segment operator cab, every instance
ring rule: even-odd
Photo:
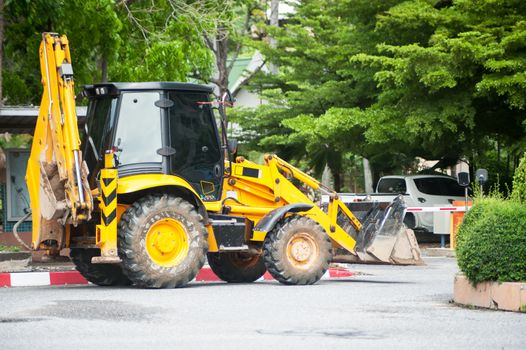
[[[84,157],[90,170],[90,186],[95,187],[95,179],[103,164],[102,160],[105,152],[111,150],[115,151],[120,178],[133,175],[158,173],[178,176],[184,178],[196,191],[203,201],[214,201],[220,198],[224,163],[221,143],[210,100],[212,87],[193,84],[165,82],[156,83],[111,83],[86,86],[84,91],[89,100],[84,145]]]

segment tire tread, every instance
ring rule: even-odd
[[[276,280],[283,284],[290,285],[308,285],[313,284],[320,280],[323,275],[327,270],[332,257],[332,246],[331,241],[323,229],[318,223],[311,219],[300,215],[292,215],[281,220],[272,231],[267,234],[264,243],[264,261],[268,271]],[[287,235],[290,230],[293,230],[298,227],[304,227],[315,233],[316,237],[320,246],[320,252],[319,259],[321,259],[320,263],[313,269],[306,271],[299,271],[287,265],[287,257],[284,251],[288,240]]]

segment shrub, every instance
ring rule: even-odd
[[[512,194],[511,196],[512,200],[515,200],[522,203],[526,203],[526,152],[519,164],[519,165],[515,171],[513,182]]]
[[[526,206],[515,201],[507,201],[490,198],[478,200],[473,207],[466,215],[458,233],[456,253],[459,267],[469,280],[474,284],[484,281],[497,281],[501,282],[516,281],[526,281]]]
[[[10,246],[0,245],[0,252],[19,252],[20,250],[20,248],[16,246]]]

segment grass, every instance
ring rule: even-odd
[[[0,252],[20,252],[20,248],[16,246],[10,246],[0,245]]]

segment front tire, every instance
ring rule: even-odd
[[[249,255],[245,253],[235,252],[228,252],[226,253],[208,253],[208,262],[213,272],[222,280],[231,283],[250,283],[255,281],[264,275],[266,269],[262,255]]]
[[[208,247],[207,234],[202,218],[191,204],[180,198],[168,195],[149,195],[137,201],[124,212],[119,223],[118,234],[118,249],[124,272],[136,286],[150,288],[171,288],[184,286],[195,277],[203,265]]]
[[[90,282],[100,286],[125,286],[131,284],[130,280],[124,275],[120,264],[95,264],[91,263],[91,257],[100,256],[100,249],[92,249],[70,248],[70,256],[80,274]]]
[[[313,284],[320,280],[323,275],[327,270],[332,257],[332,246],[328,237],[319,224],[309,218],[301,216],[290,216],[281,221],[267,236],[264,243],[264,258],[265,264],[270,274],[281,283],[289,285],[306,285]]]

